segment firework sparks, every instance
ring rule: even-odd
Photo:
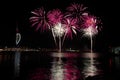
[[[89,36],[87,37],[92,36],[98,33],[97,27],[95,28],[91,26],[90,26],[87,28],[83,29],[84,35],[85,36]]]
[[[47,15],[43,7],[42,7],[38,9],[36,9],[30,13],[34,14],[33,15],[33,16],[29,18],[29,19],[32,24],[32,26],[36,26],[36,30],[40,30],[39,29],[42,31],[47,30],[50,26],[48,22],[48,20],[46,16],[47,16]]]
[[[97,23],[97,18],[95,16],[91,16],[87,15],[88,16],[84,16],[83,22],[84,24],[82,25],[86,28],[92,26],[92,27],[96,27]]]
[[[83,4],[80,4],[74,3],[72,4],[68,7],[67,8],[68,13],[67,11],[67,17],[69,17],[74,18],[78,20],[78,22],[81,21],[84,15],[88,15],[88,12],[86,12],[87,7],[84,7]]]
[[[93,58],[92,54],[93,50],[92,51],[93,47],[93,42],[92,37],[98,33],[98,27],[97,29],[98,25],[97,27],[97,21],[96,17],[92,16],[86,16],[86,18],[84,20],[84,28],[85,26],[84,30],[83,28],[84,36],[89,37],[90,37],[91,43],[91,64],[93,64],[92,61],[93,63]]]
[[[52,29],[55,36],[56,37],[60,37],[58,36],[62,37],[64,35],[65,31],[64,25],[60,23],[59,23],[55,25]]]
[[[93,42],[92,37],[98,33],[98,32],[97,28],[92,27],[94,26],[89,26],[89,27],[84,29],[83,32],[84,30],[84,36],[89,37],[90,37],[91,45],[91,62],[93,61],[92,52],[93,52],[92,48],[93,50]]]
[[[77,34],[76,30],[77,28],[76,29],[77,25],[76,24],[77,20],[75,19],[67,18],[66,17],[64,21],[63,19],[63,23],[66,27],[66,33],[65,33],[68,38],[69,36],[72,40],[72,33]]]
[[[58,9],[54,9],[54,10],[48,12],[48,16],[47,16],[49,20],[49,24],[50,23],[53,25],[57,25],[55,24],[60,23],[63,17],[63,16],[62,12]]]
[[[74,3],[72,4],[66,8],[67,12],[66,11],[64,15],[60,9],[54,9],[50,11],[49,10],[47,14],[45,10],[43,7],[36,9],[35,10],[31,12],[33,16],[29,18],[31,24],[36,27],[36,30],[39,30],[39,28],[42,32],[46,30],[51,29],[52,33],[55,43],[56,45],[56,39],[57,41],[56,37],[59,38],[59,48],[61,52],[61,41],[63,45],[63,43],[66,37],[72,39],[73,39],[73,34],[77,34],[77,29],[79,32],[82,28],[83,33],[84,31],[84,36],[89,37],[90,37],[91,41],[91,53],[92,51],[92,37],[98,33],[98,31],[102,28],[98,28],[100,22],[99,21],[96,17],[88,15],[88,12],[86,11],[87,7],[86,7],[82,4]],[[62,38],[64,39],[61,39]]]
[[[64,24],[66,29],[65,36],[70,37],[72,40],[72,36],[73,32],[75,34],[77,34],[76,29],[77,29],[76,26],[77,28],[76,22],[77,20],[76,19],[66,18],[63,20],[63,24]]]
[[[98,25],[100,24],[100,20],[96,20],[98,19],[94,16],[86,16],[84,19],[83,26],[84,30],[83,28],[84,35],[90,37],[88,36],[93,36],[97,34],[98,32],[98,28],[99,30]],[[100,26],[99,25],[99,27],[100,27]]]
[[[48,12],[48,15],[47,15],[49,22],[52,26],[51,25],[52,34],[56,45],[57,43],[56,42],[56,38],[54,37],[60,37],[64,34],[64,30],[63,30],[61,22],[63,17],[63,16],[62,12],[58,9],[54,9],[54,10]]]
[[[63,18],[65,19],[61,22],[64,24],[65,28],[65,33],[63,39],[63,41],[62,46],[66,37],[72,39],[73,39],[73,32],[76,36],[77,32],[76,33],[77,28],[77,25],[76,24],[77,20],[75,19],[67,18]]]
[[[59,52],[61,52],[61,38],[64,34],[66,30],[63,24],[59,23],[57,24],[52,28],[53,34],[53,35],[55,42],[56,42],[55,36],[56,37],[60,38],[59,39]]]

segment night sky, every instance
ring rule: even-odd
[[[100,31],[96,37],[95,36],[95,41],[96,47],[101,48],[107,47],[110,46],[120,46],[120,39],[119,20],[119,6],[115,0],[107,1],[105,3],[105,0],[18,0],[14,1],[10,0],[3,0],[5,1],[1,3],[1,11],[0,20],[1,18],[0,25],[0,47],[6,47],[4,46],[14,47],[15,45],[15,39],[16,31],[16,27],[18,27],[20,34],[21,32],[22,38],[19,45],[21,46],[32,47],[44,47],[48,48],[55,47],[55,46],[51,32],[42,33],[39,31],[36,32],[34,27],[30,27],[29,19],[31,11],[42,6],[44,6],[47,10],[51,10],[57,8],[61,9],[62,10],[66,8],[69,4],[75,2],[83,4],[88,7],[89,11],[96,16],[100,17],[103,23],[103,27],[101,33]],[[83,40],[80,39],[80,36],[74,36],[74,39],[72,40],[66,39],[64,45],[64,47],[75,47],[80,48],[82,44]]]

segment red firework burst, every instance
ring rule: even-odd
[[[94,16],[88,15],[89,16],[85,16],[84,18],[82,27],[84,32],[84,35],[88,36],[92,36],[98,33],[101,29],[102,25],[100,24],[102,24],[100,19]]]
[[[87,28],[91,26],[92,27],[96,27],[97,23],[97,18],[95,16],[87,15],[83,17],[83,21],[81,26],[83,27],[81,28]]]

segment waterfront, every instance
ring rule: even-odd
[[[91,64],[91,57],[90,55],[91,53],[69,52],[64,52],[60,53],[56,52],[36,52],[32,51],[28,52],[14,52],[10,51],[12,52],[1,52],[0,55],[0,80],[7,80],[5,79],[14,80],[118,80],[120,79],[119,75],[120,71],[119,66],[120,68],[120,57],[118,56],[110,56],[107,54],[105,52],[103,56],[103,53],[92,53],[93,55],[93,59],[92,63],[94,64]]]

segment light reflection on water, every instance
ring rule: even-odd
[[[91,60],[85,60],[83,63],[84,64],[84,67],[82,72],[84,74],[84,76],[86,78],[90,76],[92,77],[92,76],[100,75],[103,74],[103,70],[98,68],[97,65],[100,65],[99,63],[101,62],[99,62],[98,61],[97,62],[95,60],[93,60],[94,62],[92,62],[93,64],[91,64]],[[97,64],[96,64],[97,63]]]
[[[103,74],[103,70],[102,69],[97,67],[99,64],[100,66],[100,62],[97,60],[95,59],[97,58],[101,55],[99,55],[95,53],[90,54],[92,53],[85,53],[81,55],[77,54],[73,54],[67,53],[68,54],[64,53],[66,54],[62,53],[60,53],[56,54],[58,53],[53,53],[52,56],[55,57],[59,57],[60,59],[61,60],[57,61],[57,62],[61,64],[57,64],[59,65],[56,64],[58,63],[52,65],[56,65],[58,65],[56,66],[56,68],[53,68],[52,71],[55,71],[56,71],[56,73],[54,72],[53,76],[54,75],[58,75],[58,77],[54,76],[56,79],[54,79],[54,78],[51,80],[57,80],[57,79],[60,80],[76,80],[80,75],[84,78],[86,78],[90,76],[91,77],[98,75],[102,75]],[[82,61],[83,67],[81,71],[81,75],[79,69],[76,68],[78,68],[75,63],[72,62],[76,61],[74,59],[70,60],[72,59],[67,60],[67,63],[63,63],[61,59],[62,57],[68,57],[66,58],[71,57],[73,58],[74,57],[78,58],[76,57],[80,56],[83,57]],[[74,75],[70,75],[69,73],[70,71],[74,72],[72,74]],[[57,67],[62,67],[58,69],[57,69]],[[73,74],[80,74],[76,76],[76,75]],[[57,72],[56,70],[59,70],[59,71]],[[60,72],[58,72],[60,71],[62,71],[62,73]],[[73,65],[68,65],[71,64]],[[65,67],[62,66],[64,65]],[[61,75],[62,77],[59,76]],[[71,69],[68,69],[69,68]],[[67,79],[64,79],[65,78]],[[69,78],[71,79],[68,79]]]
[[[54,59],[52,63],[51,74],[51,79],[49,80],[64,80],[64,65],[61,59],[58,60]]]
[[[92,63],[94,64],[91,64],[91,60],[90,56],[83,55],[81,56],[80,54],[76,53],[53,53],[50,55],[52,58],[53,59],[49,62],[51,63],[50,67],[49,67],[45,69],[44,69],[45,71],[42,70],[42,71],[42,75],[41,72],[40,70],[35,70],[32,74],[35,74],[31,76],[31,74],[29,79],[30,80],[44,80],[44,79],[46,80],[46,77],[50,78],[47,80],[84,80],[88,77],[90,76],[92,77],[98,75],[102,75],[103,71],[102,73],[102,69],[97,67],[99,64],[100,66],[100,62],[98,61],[97,60],[95,56],[97,54],[93,54],[94,58]],[[45,70],[49,71],[49,72],[43,74],[43,72],[45,72],[47,71]],[[38,68],[40,69],[41,69],[42,68]],[[40,72],[39,72],[37,71],[40,71]],[[36,73],[37,75],[35,75]],[[38,75],[39,73],[40,75]]]
[[[58,58],[58,60],[55,58],[52,65],[51,72],[52,72],[51,75],[51,80],[81,80],[81,79],[80,75],[81,76],[80,72],[78,68],[75,64],[75,60],[71,59],[64,62],[63,62],[61,58]]]
[[[91,59],[91,53],[54,53],[44,53],[28,52],[26,53],[22,52],[20,53],[19,53],[21,57],[19,57],[20,59],[17,58],[17,57],[10,55],[12,58],[10,64],[14,65],[10,67],[15,67],[17,66],[17,70],[21,70],[17,72],[20,72],[19,80],[91,80],[90,77],[91,78],[96,77],[92,80],[115,80],[113,79],[103,79],[103,78],[105,75],[106,74],[105,71],[106,68],[109,68],[109,66],[105,67],[107,66],[104,64],[103,65],[104,60],[102,60],[100,55],[98,54],[100,53],[93,53]],[[120,57],[116,58],[111,62],[110,60],[110,67],[113,66],[113,62],[116,64],[114,65],[118,64],[117,67],[117,69],[120,65],[115,62],[119,62],[120,61]],[[6,60],[6,57],[7,55],[10,60],[10,56],[9,58],[8,54],[0,54],[1,57],[0,61],[1,62],[3,63],[4,59],[3,61],[2,59],[5,57]],[[20,63],[18,67],[16,62],[16,65],[15,66],[15,59],[20,60],[19,63]],[[0,64],[0,66],[3,65],[3,64]],[[4,68],[3,72],[5,70]],[[10,61],[9,59],[8,62]],[[112,57],[111,59],[113,59]],[[5,63],[4,61],[4,65]]]
[[[102,75],[103,73],[103,71],[101,67],[100,69],[100,65],[103,65],[101,63],[97,58],[101,57],[100,56],[100,54],[96,53],[84,53],[82,56],[85,58],[82,60],[83,66],[82,72],[85,78],[90,77],[97,76],[98,75]],[[99,67],[98,68],[98,66],[99,66]]]

